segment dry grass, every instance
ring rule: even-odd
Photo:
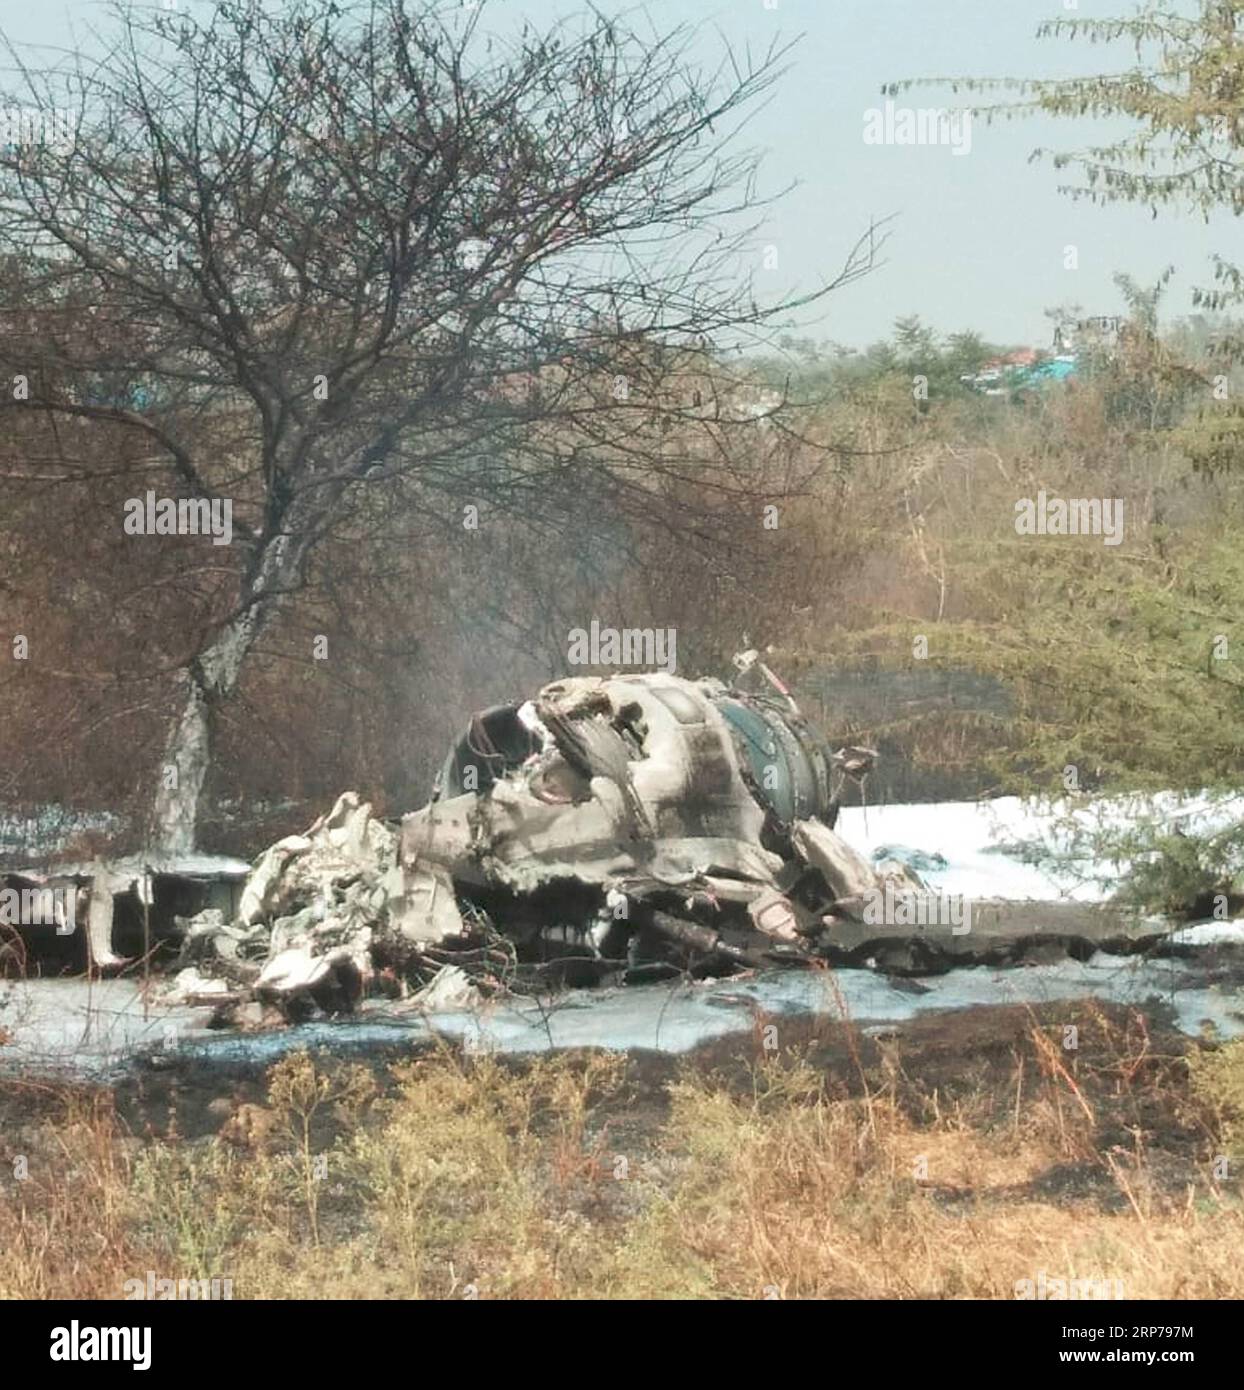
[[[1004,1086],[951,1091],[913,1079],[901,1048],[889,1045],[866,1073],[854,1050],[855,1086],[803,1056],[761,1059],[741,1080],[687,1067],[668,1088],[645,1087],[631,1062],[605,1052],[558,1057],[520,1066],[445,1053],[397,1065],[378,1078],[362,1067],[318,1066],[302,1053],[272,1069],[264,1105],[235,1105],[214,1137],[127,1136],[107,1095],[27,1089],[24,1125],[6,1128],[0,1166],[0,1297],[120,1297],[126,1278],[231,1278],[234,1297],[1014,1297],[1020,1279],[1119,1279],[1128,1298],[1241,1297],[1244,1212],[1238,1179],[1213,1164],[1237,1125],[1244,1048],[1204,1051],[1192,1064],[1158,1058],[1146,1027],[1103,1023],[1091,1066],[1058,1046],[1056,1033],[1034,1020]],[[1163,1145],[1164,1125],[1195,1138],[1183,1157]]]
[[[697,1079],[676,1088],[669,1137],[686,1158],[683,1173],[668,1201],[649,1214],[648,1266],[635,1268],[630,1291],[638,1292],[657,1270],[671,1281],[660,1291],[779,1297],[1014,1297],[1016,1282],[1045,1270],[1050,1276],[1121,1279],[1128,1297],[1238,1297],[1244,1286],[1232,1252],[1244,1234],[1244,1210],[1230,1198],[1167,1200],[1112,1154],[1103,1159],[1128,1201],[1121,1211],[1099,1200],[1046,1200],[1032,1191],[1039,1176],[1059,1164],[1065,1151],[1057,1119],[1039,1102],[1029,1108],[1016,1132],[981,1132],[954,1116],[918,1129],[890,1097],[827,1104],[820,1096],[820,1078],[803,1067],[768,1072],[754,1097],[729,1096]]]

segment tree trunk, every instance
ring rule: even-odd
[[[214,718],[217,707],[234,693],[245,660],[278,606],[283,593],[294,576],[302,548],[291,545],[284,534],[267,545],[240,612],[224,626],[212,642],[201,651],[184,674],[185,700],[166,742],[152,810],[150,843],[155,850],[167,854],[191,852],[195,847],[199,805],[210,762]]]
[[[211,738],[211,712],[209,698],[193,671],[185,674],[186,700],[166,742],[163,760],[157,772],[158,779],[151,824],[153,847],[164,853],[190,852],[194,846],[199,801],[208,766]]]

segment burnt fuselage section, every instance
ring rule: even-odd
[[[871,868],[840,843],[832,859],[839,870],[834,884],[797,852],[791,835],[805,823],[830,836],[837,811],[836,756],[782,687],[753,694],[711,679],[691,680],[662,672],[555,681],[525,701],[494,707],[475,716],[446,759],[432,803],[403,820],[400,857],[408,893],[405,929],[414,936],[440,940],[454,924],[446,902],[457,903],[466,933],[476,912],[527,944],[574,939],[603,958],[694,955],[705,961],[758,963],[776,953],[806,953],[835,900],[876,883]]]

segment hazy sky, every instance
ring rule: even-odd
[[[774,35],[800,38],[791,70],[747,130],[746,143],[763,147],[766,192],[798,182],[769,218],[764,239],[778,248],[779,267],[769,273],[776,289],[809,288],[832,276],[871,216],[896,215],[883,269],[830,297],[810,334],[857,346],[886,335],[896,316],[915,312],[942,332],[973,328],[996,342],[1047,345],[1051,331],[1042,310],[1073,301],[1090,314],[1113,314],[1123,307],[1111,275],[1122,269],[1147,284],[1169,263],[1178,267],[1163,310],[1167,318],[1189,310],[1192,285],[1208,283],[1211,250],[1242,258],[1241,221],[1225,217],[1207,226],[1191,214],[1163,214],[1155,222],[1143,208],[1076,205],[1057,192],[1058,175],[1047,165],[1027,162],[1035,144],[1076,147],[1096,129],[1067,122],[974,123],[969,149],[868,144],[864,139],[866,111],[882,107],[881,84],[904,78],[947,75],[1068,75],[1128,64],[1124,50],[1034,38],[1042,19],[1129,13],[1126,0],[974,0],[664,0],[644,6],[596,0],[605,13],[645,14],[659,30],[680,22],[703,26],[696,45],[706,62],[720,54],[723,41],[762,50]],[[0,28],[16,42],[63,44],[103,17],[99,0],[51,0],[37,8],[0,0]],[[490,0],[497,9],[541,23],[579,10],[574,0]],[[951,99],[930,89],[900,96],[899,105],[933,107]],[[1064,268],[1064,249],[1078,248],[1079,269]]]

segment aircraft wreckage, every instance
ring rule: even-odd
[[[226,897],[189,916],[173,913],[166,933],[179,939],[178,996],[215,1008],[221,1024],[349,1010],[368,993],[454,1005],[503,989],[537,991],[552,986],[826,962],[871,963],[901,973],[919,973],[965,959],[1009,959],[1032,938],[1134,944],[1162,933],[1113,909],[1075,903],[975,902],[957,917],[903,862],[862,858],[834,830],[844,786],[865,777],[876,755],[864,747],[833,748],[804,717],[790,691],[752,652],[735,661],[744,675],[737,684],[658,673],[558,679],[525,700],[478,712],[449,753],[430,802],[392,828],[351,792],[305,832],[271,845],[242,880],[230,864]],[[89,914],[89,942],[97,965],[121,961],[101,906]],[[122,884],[111,869],[99,900],[110,911]]]

